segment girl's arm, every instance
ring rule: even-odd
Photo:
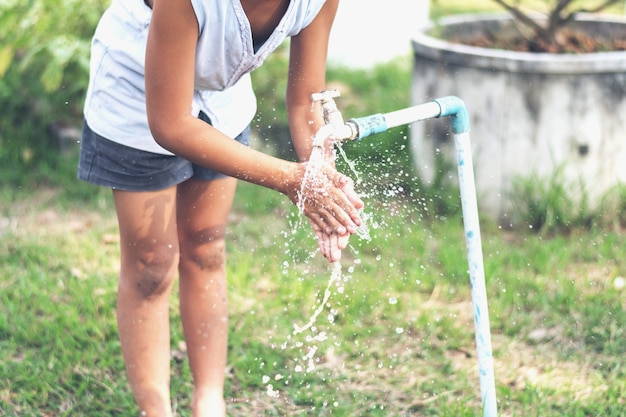
[[[327,0],[314,21],[297,35],[291,38],[289,74],[287,88],[287,110],[292,138],[296,152],[300,161],[307,161],[311,152],[312,137],[323,124],[323,117],[321,107],[319,103],[312,105],[311,94],[323,91],[326,87],[326,64],[329,38],[332,25],[338,6],[339,0]],[[333,147],[329,140],[326,147],[327,159],[334,159]]]
[[[361,223],[355,206],[341,189],[349,179],[328,168],[322,173],[329,184],[325,190],[305,189],[305,196],[299,195],[305,169],[304,165],[281,160],[251,149],[229,138],[216,129],[196,118],[190,113],[194,87],[194,75],[195,53],[198,34],[198,25],[190,0],[163,0],[155,2],[146,51],[146,66],[145,70],[147,115],[151,130],[157,142],[166,149],[193,162],[237,178],[274,189],[286,195],[296,204],[304,197],[304,213],[319,227],[329,232],[351,230]]]
[[[255,151],[232,140],[216,129],[193,116],[190,111],[194,89],[194,71],[196,44],[198,35],[198,25],[190,0],[164,0],[155,2],[147,46],[145,69],[147,114],[152,133],[158,143],[170,151],[194,162],[218,171],[281,191],[294,186],[291,182],[296,176],[297,166]]]
[[[338,6],[338,0],[327,0],[321,10],[312,23],[291,40],[289,75],[287,89],[287,110],[292,138],[296,152],[300,161],[307,161],[311,153],[312,138],[323,124],[323,113],[319,103],[313,105],[311,101],[311,94],[324,91],[326,82],[326,66],[328,45],[331,28]],[[335,231],[329,233],[321,229],[313,222],[313,228],[316,234],[319,246],[325,257],[332,261],[339,261],[341,257],[341,252],[348,244],[349,233],[343,233]],[[325,160],[330,166],[334,166],[335,155],[334,150],[333,138],[327,138],[325,145]],[[356,208],[363,208],[363,203],[353,189],[351,182],[342,188]]]

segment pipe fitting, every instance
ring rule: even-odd
[[[469,132],[470,128],[469,116],[464,101],[456,96],[448,96],[432,100],[438,104],[441,110],[439,117],[450,117],[452,132],[457,134]]]
[[[352,140],[356,138],[357,134],[356,125],[349,123],[345,123],[343,117],[336,104],[334,98],[341,96],[338,90],[326,90],[319,93],[313,93],[310,99],[314,102],[320,102],[323,112],[324,121],[326,125],[332,125],[334,129],[333,134],[336,140]]]

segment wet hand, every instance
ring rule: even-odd
[[[354,191],[352,181],[347,177],[338,172],[331,166],[323,164],[312,178],[305,178],[303,171],[300,183],[301,187],[295,196],[290,196],[294,202],[307,217],[326,235],[336,235],[340,236],[355,233],[358,226],[363,224],[358,211],[363,207],[363,202]]]
[[[316,235],[319,248],[323,256],[330,262],[338,262],[341,260],[342,250],[347,247],[351,233],[355,233],[347,230],[344,234],[334,233],[326,233],[315,223],[311,221],[312,227]],[[359,210],[365,205],[354,189],[352,181],[348,181],[342,188],[342,190],[353,205]]]
[[[315,224],[311,223],[317,239],[318,246],[323,256],[331,263],[341,261],[342,250],[346,248],[349,241],[350,233],[347,233],[340,235],[334,233],[329,235],[325,233]]]

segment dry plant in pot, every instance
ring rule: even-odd
[[[546,11],[544,12],[545,18],[542,22],[535,19],[533,14],[524,8],[521,1],[499,0],[493,0],[511,14],[518,26],[520,36],[510,39],[514,42],[508,45],[499,44],[505,49],[533,52],[562,53],[573,53],[596,52],[626,49],[626,42],[622,39],[598,39],[576,30],[571,27],[577,16],[584,13],[590,14],[602,12],[622,1],[620,0],[608,0],[600,1],[584,8],[580,1],[568,0],[561,0],[545,1]]]
[[[539,181],[553,181],[557,177],[582,209],[599,209],[607,193],[626,181],[626,143],[623,139],[626,128],[626,19],[620,16],[596,13],[617,8],[622,0],[546,0],[542,2],[529,0],[495,0],[507,13],[452,16],[446,16],[429,27],[420,29],[413,39],[414,63],[412,102],[417,104],[446,95],[457,95],[466,102],[470,117],[476,176],[480,210],[505,226],[522,224],[523,220],[516,218],[514,184],[521,178],[535,178]],[[454,163],[447,127],[436,123],[414,125],[411,135],[411,144],[418,174],[428,183],[455,176],[445,174]],[[543,7],[544,10],[531,9],[527,4]]]

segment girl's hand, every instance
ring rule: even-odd
[[[311,221],[311,224],[317,238],[318,245],[323,256],[330,262],[337,262],[341,260],[342,250],[347,247],[351,233],[347,229],[345,233],[334,232],[328,233],[322,230],[319,225]],[[349,201],[351,201],[355,208],[360,209],[363,207],[363,203],[354,190],[352,182],[351,180],[344,185],[342,189]]]
[[[314,230],[319,248],[323,256],[330,262],[337,262],[341,260],[342,251],[347,245],[349,240],[350,234],[348,233],[342,235],[334,234],[326,234],[321,231],[317,225],[311,222],[313,230]]]
[[[285,193],[313,223],[318,227],[321,232],[327,235],[335,234],[341,235],[356,233],[356,228],[362,224],[358,210],[363,207],[363,203],[353,190],[352,181],[327,164],[323,164],[312,178],[305,178],[306,163],[301,163],[294,172],[295,181],[290,182],[295,185],[289,188]]]

